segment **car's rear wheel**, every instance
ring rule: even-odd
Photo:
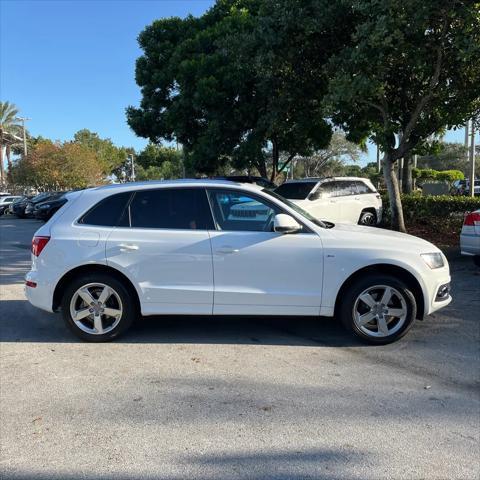
[[[354,282],[347,290],[340,300],[339,313],[340,318],[345,327],[357,337],[364,341],[375,344],[385,344],[393,342],[404,336],[411,327],[416,317],[417,307],[415,298],[411,291],[405,283],[390,275],[376,274],[371,274]]]
[[[367,210],[363,211],[362,212],[359,219],[358,224],[366,226],[376,226],[377,222],[377,217],[375,212]]]
[[[64,319],[70,330],[81,339],[92,342],[104,342],[112,340],[126,331],[131,325],[137,314],[136,303],[129,290],[123,283],[113,276],[106,274],[93,274],[79,277],[69,284],[64,293],[62,300],[61,307]]]

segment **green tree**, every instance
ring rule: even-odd
[[[357,162],[362,152],[362,148],[356,144],[348,141],[343,133],[335,131],[327,148],[315,151],[312,155],[305,157],[300,157],[296,162],[305,177],[315,177],[326,176],[327,170],[331,176],[333,170],[342,173],[335,173],[335,175],[343,173],[344,169],[344,164],[348,162]]]
[[[260,12],[265,2],[258,0],[221,0],[203,16],[197,19],[189,17],[183,20],[176,18],[156,21],[142,32],[138,40],[144,55],[137,60],[136,80],[142,91],[142,100],[139,108],[129,107],[127,111],[128,123],[137,134],[157,143],[164,139],[169,141],[176,139],[183,145],[186,163],[193,166],[200,173],[213,174],[222,170],[228,162],[236,169],[257,168],[261,175],[267,176],[268,169],[273,180],[297,155],[307,155],[327,146],[331,135],[331,127],[324,121],[319,100],[326,83],[315,80],[315,87],[307,82],[311,90],[305,91],[302,80],[307,72],[298,61],[298,71],[281,68],[278,63],[283,60],[286,53],[274,45],[275,32],[273,24],[259,23]],[[289,59],[295,60],[292,47]],[[313,82],[317,77],[308,75]],[[317,47],[316,54],[322,49]]]
[[[457,143],[453,143],[441,142],[440,147],[436,152],[429,154],[419,156],[417,160],[417,168],[429,168],[437,170],[460,170],[467,176],[469,172],[469,163],[467,155],[467,150],[463,144]]]
[[[174,148],[157,145],[150,143],[136,156],[136,176],[138,180],[165,179],[170,179],[181,178],[183,174],[182,152]]]
[[[16,106],[8,101],[4,102],[0,101],[0,184],[4,183],[6,178],[5,177],[4,161],[3,156],[5,142],[4,139],[5,133],[9,133],[17,135],[19,134],[21,128],[18,122],[17,116],[19,112]],[[9,171],[11,168],[9,146],[7,144],[7,157],[9,164]]]
[[[15,185],[34,186],[39,189],[48,190],[63,190],[77,188],[83,188],[101,183],[103,179],[103,172],[94,151],[86,146],[71,142],[55,143],[49,140],[41,140],[29,151],[27,157],[22,157],[13,165],[11,175]]]
[[[95,154],[105,175],[109,175],[115,172],[118,167],[122,165],[129,154],[133,150],[127,148],[115,146],[109,138],[102,139],[98,134],[87,129],[82,129],[75,133],[74,136],[73,143],[83,146],[93,151]]]
[[[472,118],[480,110],[480,26],[479,3],[475,1],[451,0],[361,0],[350,2],[348,6],[355,18],[355,27],[341,51],[330,59],[327,70],[331,76],[328,96],[325,103],[333,121],[347,131],[349,138],[356,140],[368,135],[379,145],[384,153],[382,161],[386,185],[389,193],[393,228],[405,231],[399,188],[394,169],[396,161],[421,147],[430,136],[443,129],[463,125],[468,118]]]

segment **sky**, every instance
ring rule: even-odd
[[[0,100],[13,102],[20,110],[20,115],[30,118],[26,125],[33,136],[41,135],[56,140],[71,140],[76,131],[86,128],[112,140],[117,146],[132,146],[138,150],[146,146],[147,140],[137,137],[126,124],[125,108],[130,105],[139,105],[140,91],[134,80],[135,60],[142,54],[135,39],[145,26],[162,17],[194,15],[199,16],[213,4],[212,0],[0,0]],[[448,132],[446,141],[464,142],[464,131]],[[375,160],[375,148],[370,145],[368,154],[363,157],[361,164]]]
[[[0,0],[0,100],[13,102],[20,110],[20,115],[32,118],[27,123],[28,129],[34,136],[41,135],[52,139],[71,140],[76,131],[86,128],[96,132],[102,137],[109,137],[117,146],[131,146],[140,150],[148,141],[135,136],[126,123],[125,108],[130,105],[139,105],[140,91],[134,80],[135,60],[142,54],[136,40],[139,33],[156,19],[174,16],[184,17],[189,14],[200,15],[212,5],[214,1],[201,0],[179,1],[151,0],[58,0],[54,1],[32,0]]]

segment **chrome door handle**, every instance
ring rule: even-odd
[[[120,244],[119,247],[121,252],[131,251],[135,251],[139,249],[138,245],[130,244]]]
[[[216,253],[223,254],[227,254],[238,253],[239,251],[239,249],[234,249],[233,247],[225,246],[216,250]]]

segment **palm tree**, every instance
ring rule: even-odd
[[[9,131],[12,133],[20,128],[20,126],[17,122],[17,118],[18,110],[15,105],[8,102],[0,102],[0,183],[4,184],[5,178],[3,159],[4,135],[5,132]]]

